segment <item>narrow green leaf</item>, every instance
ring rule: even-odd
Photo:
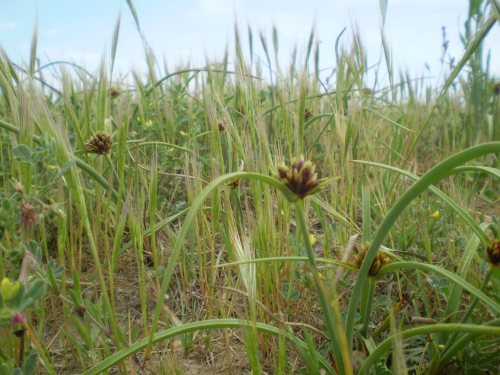
[[[411,337],[433,333],[447,333],[460,331],[465,333],[466,332],[478,334],[500,335],[500,327],[492,327],[480,325],[464,324],[436,324],[432,325],[426,325],[402,331],[388,338],[381,343],[377,347],[368,357],[359,370],[359,374],[369,374],[372,367],[392,346],[396,337],[403,340]]]
[[[306,344],[292,333],[280,329],[264,323],[254,323],[250,321],[235,319],[213,319],[185,324],[175,327],[153,334],[152,339],[147,337],[113,354],[88,370],[84,371],[82,375],[96,375],[105,371],[114,365],[119,363],[134,354],[148,347],[150,344],[160,342],[176,336],[191,332],[212,329],[235,328],[241,328],[250,326],[254,324],[258,331],[277,336],[283,336],[291,340],[295,345],[299,345],[306,350]],[[327,360],[320,356],[318,357],[321,367],[325,369],[328,374],[335,374]]]

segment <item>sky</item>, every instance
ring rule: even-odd
[[[357,29],[366,48],[369,65],[379,61],[381,50],[381,15],[379,0],[165,0],[136,0],[135,5],[145,38],[163,67],[164,60],[169,70],[188,63],[192,66],[202,66],[207,61],[221,61],[226,47],[234,41],[234,25],[238,25],[243,43],[248,44],[248,26],[253,30],[255,58],[264,61],[264,54],[259,42],[259,32],[264,33],[271,47],[273,25],[278,30],[279,44],[279,60],[285,67],[290,58],[293,48],[297,46],[299,56],[304,56],[310,32],[314,28],[320,44],[320,67],[328,71],[335,66],[335,41],[340,32],[347,28],[341,39],[342,46],[349,46],[353,32]],[[116,65],[118,71],[127,72],[133,69],[144,72],[146,61],[140,38],[125,0],[0,0],[0,45],[15,63],[27,64],[34,27],[37,25],[38,35],[37,54],[42,64],[57,60],[67,60],[86,66],[89,70],[96,69],[103,56],[109,57],[113,32],[119,16],[121,23]],[[464,49],[459,37],[468,13],[468,0],[389,0],[385,25],[385,35],[392,52],[395,71],[409,71],[412,76],[428,75],[436,77],[443,73],[440,60],[442,52],[442,27],[446,28],[448,44],[448,55],[458,59]],[[492,50],[490,71],[496,76],[500,76],[500,51]],[[490,48],[500,40],[500,28],[497,24],[487,37],[486,46]]]

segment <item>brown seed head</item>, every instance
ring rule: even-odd
[[[228,184],[230,187],[234,189],[239,187],[240,185],[240,179],[236,179],[234,180]]]
[[[306,121],[310,119],[313,115],[312,111],[309,109],[305,109],[304,114],[304,120]]]
[[[12,331],[12,332],[16,337],[21,338],[23,336],[25,332],[25,328],[23,327],[20,328]]]
[[[320,185],[324,180],[319,178],[315,170],[315,165],[309,161],[304,161],[302,155],[301,157],[293,160],[290,166],[282,165],[278,166],[277,171],[277,175],[282,182],[294,193],[300,198],[302,199],[308,195],[314,194],[318,190]]]
[[[369,276],[376,276],[381,268],[389,263],[390,263],[390,259],[385,256],[382,252],[377,252],[374,260],[373,261],[369,271]],[[355,264],[360,268],[363,262],[369,247],[368,243],[361,246],[355,259]]]
[[[110,97],[114,99],[115,98],[119,97],[121,93],[119,89],[116,87],[114,86],[110,88],[108,92]]]
[[[75,310],[76,314],[80,317],[82,318],[85,314],[87,312],[87,308],[84,306],[82,305],[75,308]]]
[[[111,137],[107,134],[103,132],[98,132],[93,136],[86,142],[85,147],[88,152],[97,154],[98,155],[106,155],[110,150],[113,143]]]
[[[500,82],[496,82],[496,83],[492,85],[492,90],[494,95],[499,96],[500,96]]]
[[[489,262],[494,266],[496,267],[500,267],[500,241],[496,240],[487,248],[487,253]]]
[[[34,207],[32,203],[28,202],[22,202],[19,204],[20,216],[20,221],[21,225],[23,228],[28,230],[33,228],[37,221],[37,215]]]
[[[226,130],[227,129],[227,125],[224,121],[220,121],[219,123],[218,121],[218,128],[220,132],[222,132]]]

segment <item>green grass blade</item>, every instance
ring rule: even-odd
[[[278,257],[270,257],[253,259],[249,260],[239,261],[221,264],[213,267],[216,268],[223,268],[242,265],[245,264],[259,263],[278,262],[304,262],[308,260],[308,257],[304,256],[280,256]],[[355,271],[358,269],[356,265],[331,259],[325,258],[320,258],[316,257],[316,262],[320,263],[324,263],[328,265],[334,266],[338,266],[346,268]]]
[[[390,350],[396,337],[404,340],[405,339],[421,335],[426,335],[432,333],[452,333],[457,331],[477,334],[500,335],[500,327],[495,327],[479,325],[465,324],[457,324],[453,323],[451,324],[442,324],[426,325],[406,330],[399,332],[395,335],[388,338],[378,345],[363,364],[360,369],[359,374],[369,374],[372,366],[383,357],[382,356]]]
[[[480,239],[474,234],[470,239],[461,258],[456,272],[458,276],[465,280],[471,263],[475,254],[476,254],[480,241]],[[446,320],[454,321],[460,302],[461,295],[462,291],[462,287],[457,284],[453,284],[448,301],[444,316]],[[485,223],[481,225],[481,229],[486,230],[489,225]]]
[[[433,186],[429,186],[429,190],[435,194],[441,199],[449,205],[467,224],[473,231],[481,240],[483,244],[488,244],[489,240],[486,234],[479,226],[471,216],[450,197],[446,194],[437,188]],[[379,163],[366,161],[356,160],[354,162],[362,164],[369,165],[382,168],[396,172],[401,174],[415,181],[420,177],[408,171],[395,167]]]
[[[380,225],[374,236],[360,269],[349,303],[346,319],[346,333],[348,342],[351,347],[354,334],[354,324],[355,314],[361,295],[362,290],[367,280],[369,270],[379,248],[392,227],[405,208],[419,195],[426,190],[432,185],[449,176],[453,169],[469,161],[491,153],[500,153],[500,142],[492,142],[475,146],[454,154],[431,169],[425,174],[411,187],[401,196],[388,213]]]
[[[30,53],[29,77],[33,77],[36,69],[37,56],[37,52],[38,30],[38,20],[35,20],[35,23],[31,42]]]
[[[281,182],[275,178],[270,176],[251,172],[235,172],[218,177],[210,182],[202,192],[197,196],[187,214],[186,219],[180,231],[163,277],[160,290],[158,294],[158,300],[155,309],[151,328],[150,343],[152,343],[153,335],[156,331],[165,295],[168,289],[174,271],[186,238],[188,233],[194,224],[197,215],[206,199],[210,197],[212,193],[222,185],[237,179],[252,179],[267,183],[273,186],[279,190],[290,200],[296,199],[294,194]],[[145,362],[148,358],[152,347],[148,344],[144,358]]]
[[[472,172],[483,173],[488,174],[496,178],[500,179],[500,170],[496,168],[483,166],[464,166],[455,168],[458,172]]]
[[[464,348],[466,344],[478,336],[481,333],[473,332],[469,332],[454,340],[450,346],[446,348],[441,357],[439,365],[437,371],[441,370],[456,354]],[[483,326],[487,326],[500,327],[500,319],[496,319],[489,322],[484,323]],[[459,329],[456,333],[463,333]]]
[[[332,348],[333,356],[340,374],[352,374],[353,372],[350,354],[343,327],[341,323],[340,309],[338,305],[338,301],[332,298],[329,300],[327,296],[326,291],[322,283],[317,270],[317,265],[314,253],[309,236],[309,231],[307,226],[305,217],[304,204],[303,200],[300,200],[295,203],[296,217],[301,235],[304,242],[308,257],[310,267],[324,317],[328,334]]]
[[[411,261],[403,261],[391,263],[381,269],[376,277],[382,277],[397,270],[404,269],[416,269],[425,272],[432,272],[440,275],[455,283],[476,297],[498,315],[500,312],[500,304],[496,302],[485,294],[483,292],[452,272],[434,265]]]
[[[432,116],[438,105],[444,100],[446,93],[467,63],[471,58],[478,48],[480,48],[482,42],[486,37],[487,35],[498,21],[497,16],[493,9],[488,18],[482,26],[478,33],[472,38],[462,56],[455,65],[442,88],[438,97],[431,111],[422,125],[419,129],[417,134],[407,152],[407,161],[413,153],[419,142],[423,134],[426,132],[432,121],[433,116]]]
[[[362,190],[362,243],[365,244],[371,240],[371,210],[370,195],[370,191],[369,187],[363,185]]]
[[[116,55],[117,48],[118,46],[118,42],[120,29],[121,19],[121,15],[119,15],[117,20],[116,23],[112,39],[111,55],[111,59],[110,63],[111,65],[110,69],[111,73],[110,76],[112,79]]]
[[[152,335],[152,341],[147,337],[130,345],[130,346],[115,353],[91,368],[84,371],[82,375],[96,375],[101,373],[141,350],[148,347],[151,343],[157,343],[187,333],[196,331],[214,329],[251,327],[254,323],[250,321],[235,319],[214,319],[184,324],[180,326],[173,327],[163,331],[158,332]],[[307,347],[305,343],[297,337],[291,333],[264,323],[256,323],[255,326],[259,332],[265,333],[277,336],[283,336],[289,339],[296,345],[306,349]],[[330,374],[333,374],[334,372],[329,363],[323,358],[319,356],[320,365]]]

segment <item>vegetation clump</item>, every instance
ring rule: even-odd
[[[440,80],[395,73],[384,36],[379,60],[373,66],[357,33],[339,35],[334,69],[319,67],[320,42],[312,32],[304,55],[296,51],[290,66],[285,67],[277,52],[279,33],[274,29],[272,42],[248,29],[248,39],[235,34],[236,55],[201,67],[181,66],[172,71],[159,63],[145,42],[149,71],[118,76],[113,60],[93,72],[63,61],[38,66],[36,35],[33,39],[29,68],[16,64],[2,51],[0,61],[0,374],[117,373],[314,374],[401,374],[480,373],[498,373],[500,224],[498,217],[500,158],[498,103],[493,83],[499,80],[484,63],[482,44],[498,21],[493,1],[473,0],[463,36],[465,54],[458,61],[443,54]],[[117,49],[119,34],[117,26],[112,46]],[[246,52],[243,41],[251,44]]]

